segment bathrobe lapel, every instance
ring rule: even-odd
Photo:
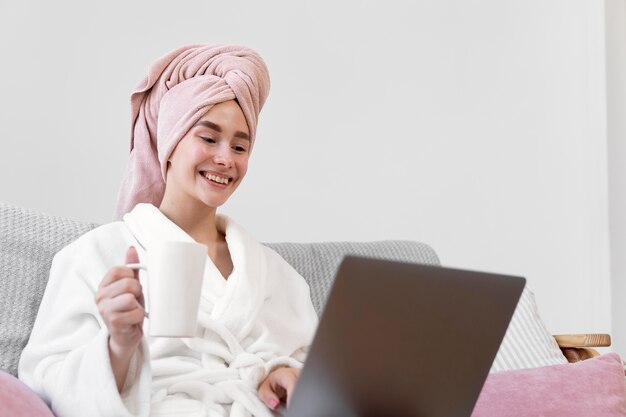
[[[227,280],[223,277],[208,255],[204,275],[199,314],[199,325],[214,332],[216,325],[225,328],[236,341],[241,341],[249,332],[265,297],[266,271],[263,252],[258,249],[259,244],[242,229],[226,216],[217,215],[217,228],[224,232],[234,267]],[[123,218],[125,222],[141,246],[140,255],[148,251],[157,242],[169,240],[182,241],[194,241],[187,233],[171,221],[155,206],[148,204],[140,204]]]

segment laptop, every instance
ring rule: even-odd
[[[347,256],[340,266],[306,361],[285,413],[286,417],[368,417],[379,416],[410,417],[469,417],[477,400],[526,282],[524,278],[497,274],[358,257]]]

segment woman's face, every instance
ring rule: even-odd
[[[165,198],[173,198],[177,205],[189,203],[194,204],[201,203],[207,206],[216,208],[224,204],[242,181],[247,171],[250,146],[249,131],[243,112],[235,100],[231,100],[214,105],[188,132],[180,141],[170,156],[167,169]]]

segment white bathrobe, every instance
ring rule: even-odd
[[[28,344],[22,354],[19,366],[19,377],[46,400],[58,417],[177,416],[193,417],[226,416],[269,416],[273,415],[258,398],[257,387],[269,371],[279,366],[301,367],[317,324],[317,319],[306,282],[291,266],[272,250],[258,243],[228,218],[218,215],[218,228],[224,232],[234,267],[231,275],[225,280],[210,259],[207,260],[200,303],[197,335],[193,338],[162,338],[145,336],[131,364],[122,393],[118,393],[108,354],[108,331],[93,301],[100,281],[112,266],[123,264],[127,247],[134,245],[141,261],[153,243],[164,240],[193,240],[190,236],[169,220],[154,205],[140,204],[120,222],[104,225],[87,233],[58,253],[52,263],[49,282]],[[142,270],[140,280],[144,286],[148,278]],[[149,319],[145,319],[144,326],[149,326]]]

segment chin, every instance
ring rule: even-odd
[[[229,190],[222,190],[222,192],[205,192],[200,192],[196,194],[196,198],[203,204],[208,207],[217,208],[225,204],[229,200],[236,188]]]
[[[199,198],[200,202],[206,206],[210,208],[212,208],[216,209],[221,206],[225,204],[228,200],[228,198]]]
[[[212,209],[216,209],[225,204],[225,201],[217,201],[213,200],[209,201],[205,200],[201,200],[201,203],[206,207]]]

